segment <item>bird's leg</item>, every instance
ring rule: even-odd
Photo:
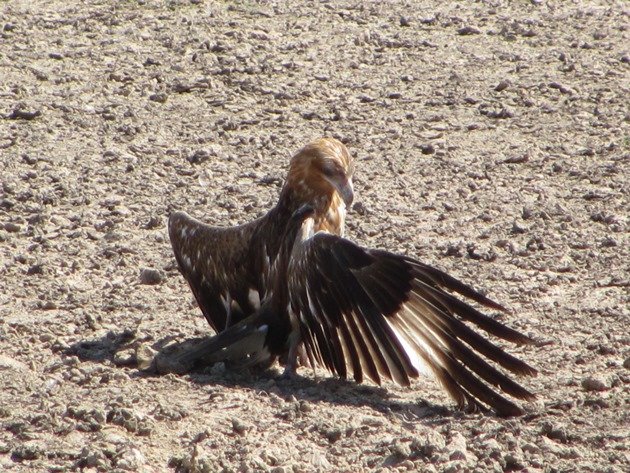
[[[300,344],[300,338],[299,333],[293,332],[289,337],[289,348],[285,368],[281,378],[286,379],[291,379],[296,377],[296,373],[298,353]]]
[[[226,321],[225,325],[224,330],[228,328],[229,327],[231,323],[232,307],[232,301],[231,294],[228,292],[225,305],[226,305]]]

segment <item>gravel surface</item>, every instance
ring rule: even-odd
[[[86,2],[11,0],[0,6],[0,471],[285,472],[338,471],[469,471],[622,472],[630,470],[630,235],[629,228],[630,156],[630,12],[626,2],[437,2],[240,2],[196,0]],[[220,365],[186,376],[155,374],[153,359],[164,347],[207,334],[209,329],[171,255],[165,225],[169,212],[178,208],[215,225],[233,225],[262,215],[276,200],[290,155],[307,142],[324,134],[342,139],[357,158],[356,201],[348,217],[348,236],[361,243],[415,256],[477,286],[512,310],[502,320],[542,341],[538,347],[510,348],[541,371],[538,377],[523,382],[539,395],[522,418],[461,414],[432,380],[420,380],[411,388],[360,386],[302,370],[303,380],[278,380],[278,366],[265,373],[234,373]]]

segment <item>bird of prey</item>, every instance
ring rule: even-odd
[[[278,203],[264,217],[236,227],[223,228],[206,225],[181,212],[171,214],[168,225],[170,239],[179,268],[187,281],[204,315],[217,334],[251,314],[260,307],[260,302],[270,296],[273,283],[277,278],[278,267],[276,263],[285,228],[292,214],[304,204],[310,204],[314,209],[315,229],[343,236],[346,210],[354,199],[352,177],[354,169],[354,161],[345,145],[333,138],[323,138],[309,143],[292,157],[286,182],[281,191]]]
[[[358,383],[367,378],[379,385],[385,379],[407,387],[420,373],[433,375],[462,409],[485,410],[489,407],[502,415],[520,415],[523,409],[501,393],[520,399],[533,399],[533,394],[510,378],[501,368],[516,374],[535,375],[536,370],[474,330],[470,323],[496,337],[520,344],[533,342],[530,338],[484,314],[452,293],[493,309],[504,310],[501,306],[446,273],[411,258],[381,250],[364,249],[342,236],[343,217],[330,219],[332,203],[348,203],[352,200],[351,159],[332,159],[338,172],[332,177],[319,166],[296,183],[292,170],[303,158],[297,158],[307,150],[322,147],[320,143],[306,147],[293,158],[286,185],[281,193],[280,202],[285,202],[287,187],[304,197],[292,200],[291,211],[284,203],[281,223],[267,222],[273,230],[273,245],[264,234],[251,230],[251,236],[239,229],[212,229],[176,213],[171,219],[170,230],[177,259],[197,298],[210,323],[220,332],[181,356],[182,363],[237,360],[246,365],[267,363],[277,358],[285,360],[285,376],[295,372],[299,350],[303,350],[312,367],[321,366],[342,378],[353,377]],[[238,291],[219,299],[224,312],[217,316],[200,291],[218,294],[206,281],[217,281],[225,287],[231,267],[216,261],[202,263],[209,274],[199,273],[202,262],[183,247],[204,250],[220,241],[229,247],[234,234],[248,240],[236,242],[247,255],[243,262],[260,260],[259,252],[264,249],[262,266],[253,268],[261,273],[249,280],[250,288],[257,287],[260,295],[259,304],[241,304]],[[328,183],[324,197],[314,192],[311,181]],[[278,205],[263,218],[248,225],[259,226],[267,219],[273,220]],[[186,231],[182,232],[179,221],[184,218]],[[339,151],[344,146],[330,140]],[[330,159],[329,155],[322,153],[320,159]],[[268,248],[274,248],[267,262]],[[330,225],[331,219],[342,226]],[[216,237],[226,231],[223,240]],[[204,241],[211,234],[215,240]]]

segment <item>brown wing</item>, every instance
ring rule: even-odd
[[[264,255],[252,255],[253,249],[252,240],[260,223],[260,219],[238,227],[220,228],[207,225],[194,219],[183,212],[175,212],[170,216],[168,226],[172,247],[181,272],[188,282],[197,301],[205,317],[216,332],[220,332],[254,312],[259,307],[261,294],[264,293],[261,274],[264,264]]]
[[[478,408],[489,406],[504,415],[522,414],[521,408],[497,392],[492,386],[516,398],[528,399],[534,396],[488,361],[514,373],[533,375],[536,371],[481,335],[463,321],[468,321],[498,337],[518,343],[531,342],[529,338],[478,311],[443,289],[454,291],[479,303],[496,308],[500,306],[443,272],[414,260],[384,251],[366,250],[341,237],[320,233],[304,241],[293,255],[289,270],[289,292],[291,299],[291,309],[298,318],[303,342],[312,359],[344,378],[350,373],[360,383],[365,375],[379,384],[384,377],[406,386],[421,371],[432,373],[461,407]]]

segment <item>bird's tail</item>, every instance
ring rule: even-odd
[[[264,344],[268,329],[267,325],[257,323],[257,318],[250,317],[213,336],[202,340],[193,346],[185,349],[178,353],[163,360],[158,365],[158,371],[182,374],[191,371],[194,367],[207,366],[220,362],[232,362],[242,368],[256,364],[265,362],[269,356]]]

